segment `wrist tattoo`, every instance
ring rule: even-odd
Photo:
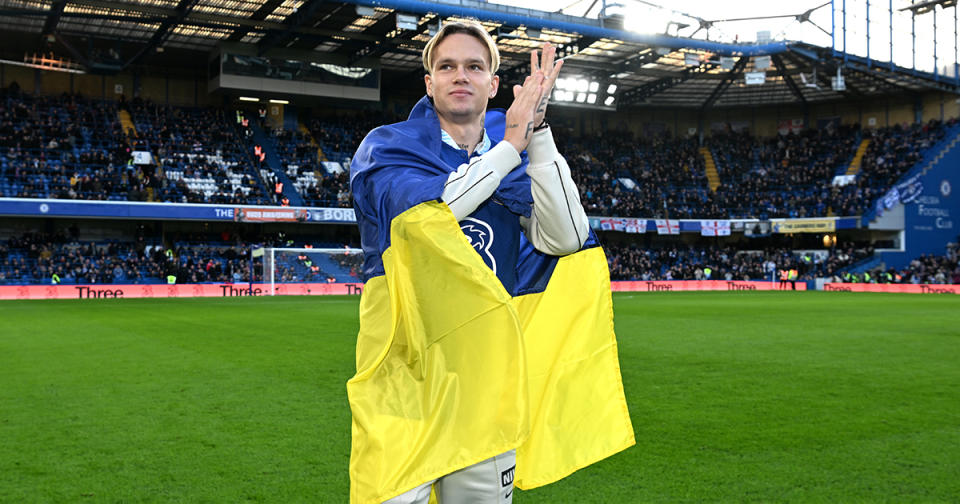
[[[533,123],[531,120],[527,125],[525,134],[523,139],[527,139],[533,129]]]

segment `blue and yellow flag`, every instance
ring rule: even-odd
[[[398,214],[389,224],[389,247],[381,254],[383,273],[367,280],[361,301],[356,375],[346,384],[352,411],[351,504],[379,503],[428,481],[512,449],[517,449],[516,487],[526,490],[551,483],[634,444],[634,436],[621,382],[606,259],[600,246],[548,261],[545,286],[512,297],[468,242],[447,205],[437,201],[426,201]],[[534,257],[526,262],[543,264]]]

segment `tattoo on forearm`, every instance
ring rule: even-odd
[[[527,125],[525,134],[523,139],[527,139],[533,128],[533,123],[531,120]]]
[[[515,123],[507,126],[507,128],[515,128],[519,126],[519,123]]]
[[[548,101],[549,96],[545,95],[544,95],[541,100],[536,111],[538,113],[536,114],[541,114],[545,113],[545,109]]]

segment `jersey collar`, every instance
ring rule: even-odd
[[[474,149],[473,155],[481,155],[487,152],[491,147],[491,141],[487,133],[486,128],[483,131],[483,138],[480,144]],[[462,150],[448,133],[441,128],[441,138],[444,143],[458,150]]]

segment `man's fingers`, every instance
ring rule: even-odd
[[[550,81],[552,86],[555,82],[565,61],[561,60],[557,62],[549,76]]]
[[[539,88],[543,81],[543,73],[538,71],[533,75],[526,78],[522,87],[521,93],[525,98],[539,92]],[[516,98],[520,98],[519,94]]]
[[[531,51],[531,70],[530,74],[533,75],[540,70],[537,51],[536,49]]]
[[[523,88],[521,85],[514,85],[513,88],[514,99],[518,98]]]
[[[552,71],[555,59],[556,51],[556,47],[548,42],[543,48],[543,62],[541,66],[544,72],[549,75]]]

